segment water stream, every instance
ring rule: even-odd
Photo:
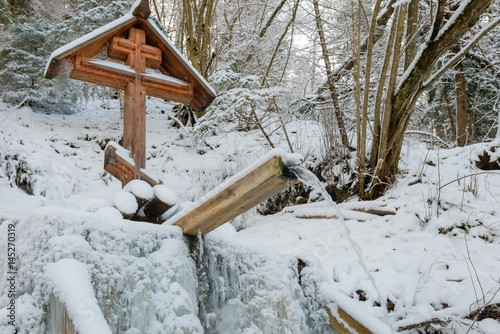
[[[344,228],[345,234],[356,254],[358,262],[366,275],[372,284],[378,296],[380,304],[383,306],[385,320],[391,329],[395,332],[389,320],[386,302],[379,290],[374,279],[363,260],[362,250],[353,239],[349,228],[346,223],[343,215],[341,211],[316,175],[301,165],[295,165],[287,168],[297,176],[298,180],[321,194],[327,207],[332,207],[335,211],[338,217],[338,220]]]

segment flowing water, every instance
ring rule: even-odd
[[[352,239],[351,232],[345,221],[344,216],[330,195],[315,174],[310,171],[306,168],[300,165],[288,167],[288,169],[296,175],[299,181],[310,187],[321,194],[324,199],[326,206],[333,208],[338,216],[338,220],[344,228],[345,235],[352,246],[354,250],[360,265],[373,286],[378,296],[380,304],[383,306],[384,313],[386,321],[390,328],[393,328],[388,317],[386,301],[382,296],[376,284],[363,259],[362,251],[356,242]]]

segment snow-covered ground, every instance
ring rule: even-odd
[[[121,190],[121,183],[103,171],[104,147],[109,140],[119,142],[122,130],[118,100],[92,101],[75,115],[42,114],[25,107],[11,111],[13,107],[0,103],[0,246],[4,249],[0,258],[0,332],[10,330],[8,323],[7,247],[9,226],[15,224],[19,276],[17,321],[23,324],[24,333],[37,333],[49,291],[65,301],[69,313],[81,321],[82,332],[95,332],[95,326],[125,329],[119,333],[139,333],[202,332],[204,322],[214,326],[206,332],[223,333],[277,333],[272,326],[291,333],[323,333],[325,312],[313,302],[329,304],[333,312],[338,304],[374,331],[387,332],[388,325],[397,330],[427,324],[441,329],[445,333],[500,333],[500,321],[490,319],[474,321],[474,313],[500,301],[500,171],[482,172],[472,162],[489,146],[485,144],[463,148],[428,150],[424,144],[409,142],[405,144],[398,183],[383,197],[367,204],[353,199],[334,208],[326,201],[291,207],[275,215],[259,216],[254,209],[233,221],[238,233],[228,224],[209,234],[204,240],[209,262],[217,266],[206,270],[219,301],[204,301],[204,313],[198,309],[193,283],[197,268],[178,228],[125,221],[110,212],[112,196]],[[176,191],[180,203],[195,200],[270,150],[259,132],[235,132],[194,141],[184,130],[171,127],[167,116],[171,107],[157,100],[148,100],[147,131],[147,173]],[[295,146],[303,155],[320,150],[319,126],[313,122],[303,120],[287,125]],[[123,313],[120,305],[135,313],[145,299],[164,312],[144,322],[136,315]],[[296,256],[308,265],[301,272],[302,281],[319,287],[312,292],[297,286]],[[103,313],[93,312],[94,325],[85,327],[85,316],[107,297],[110,305]],[[89,297],[89,278],[100,291]],[[113,296],[112,289],[122,289],[124,296]],[[128,319],[128,323],[119,323],[119,315]],[[134,278],[134,272],[141,272],[144,277]],[[232,301],[218,309],[221,301]],[[374,215],[372,209],[386,215]],[[76,287],[82,294],[72,294]]]

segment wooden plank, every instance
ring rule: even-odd
[[[135,178],[143,180],[152,186],[159,184],[155,180],[146,174],[140,169],[138,177],[134,175],[135,166],[134,165],[130,158],[121,156],[119,150],[126,150],[120,146],[116,144],[108,144],[105,152],[104,169],[112,175],[121,181],[123,186]]]
[[[251,172],[241,178],[237,175],[233,178],[240,179],[233,183],[228,181],[229,186],[213,194],[210,194],[210,198],[193,210],[177,220],[172,224],[182,228],[184,234],[191,235],[197,235],[199,229],[203,235],[209,232],[258,204],[267,199],[277,194],[288,187],[289,183],[295,181],[284,176],[285,167],[280,157],[274,156]]]
[[[134,52],[136,48],[140,48],[142,55],[146,60],[146,66],[153,68],[158,69],[162,61],[162,53],[160,49],[146,44],[142,44],[138,45],[130,40],[117,36],[113,36],[110,43],[108,47],[108,57],[114,59],[120,60],[125,62],[130,54]],[[140,29],[131,28],[129,34],[133,34],[133,30],[138,30]],[[144,34],[145,31],[141,30]]]
[[[56,334],[78,334],[75,328],[73,323],[69,317],[65,306],[52,294],[49,298],[49,315],[47,333]]]
[[[350,315],[340,308],[338,308],[338,316],[340,320],[335,317],[328,307],[326,309],[328,314],[331,327],[335,329],[338,333],[343,334],[374,334],[356,320],[350,316]],[[344,323],[347,323],[348,326],[345,326]]]
[[[120,89],[124,90],[127,86],[129,82],[133,80],[133,77],[128,75],[115,72],[105,71],[97,67],[89,66],[84,62],[82,58],[76,57],[73,71],[71,73],[70,77],[73,79],[91,83],[106,86],[111,88]]]

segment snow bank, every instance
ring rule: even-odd
[[[20,188],[30,194],[34,195],[43,196],[49,199],[62,199],[80,190],[81,188],[81,174],[73,162],[58,144],[58,139],[54,138],[50,146],[50,152],[40,143],[26,143],[11,136],[0,134],[0,176],[4,175],[9,179],[11,186]]]
[[[315,203],[287,208],[282,213],[257,219],[254,225],[237,233],[240,238],[276,248],[283,254],[290,254],[301,258],[305,257],[316,258],[330,277],[330,288],[321,290],[327,305],[336,300],[332,308],[341,307],[375,332],[386,323],[397,330],[410,327],[421,327],[407,333],[423,332],[431,328],[448,333],[474,333],[497,334],[497,328],[490,319],[473,324],[467,317],[487,304],[492,305],[500,302],[499,284],[500,278],[499,254],[500,250],[499,236],[500,196],[500,179],[498,171],[484,172],[477,169],[474,162],[483,151],[489,151],[492,144],[480,144],[463,148],[432,150],[428,151],[424,148],[404,148],[400,167],[403,173],[396,186],[380,199],[366,203],[355,200],[338,205],[344,216],[353,240],[361,250],[362,259],[376,285],[376,290],[356,258],[356,252],[346,236],[335,211],[321,203]],[[351,211],[358,209],[369,211],[380,211],[381,216]],[[370,315],[359,313],[364,309]],[[438,323],[426,326],[437,319]],[[387,301],[387,310],[382,304]]]

